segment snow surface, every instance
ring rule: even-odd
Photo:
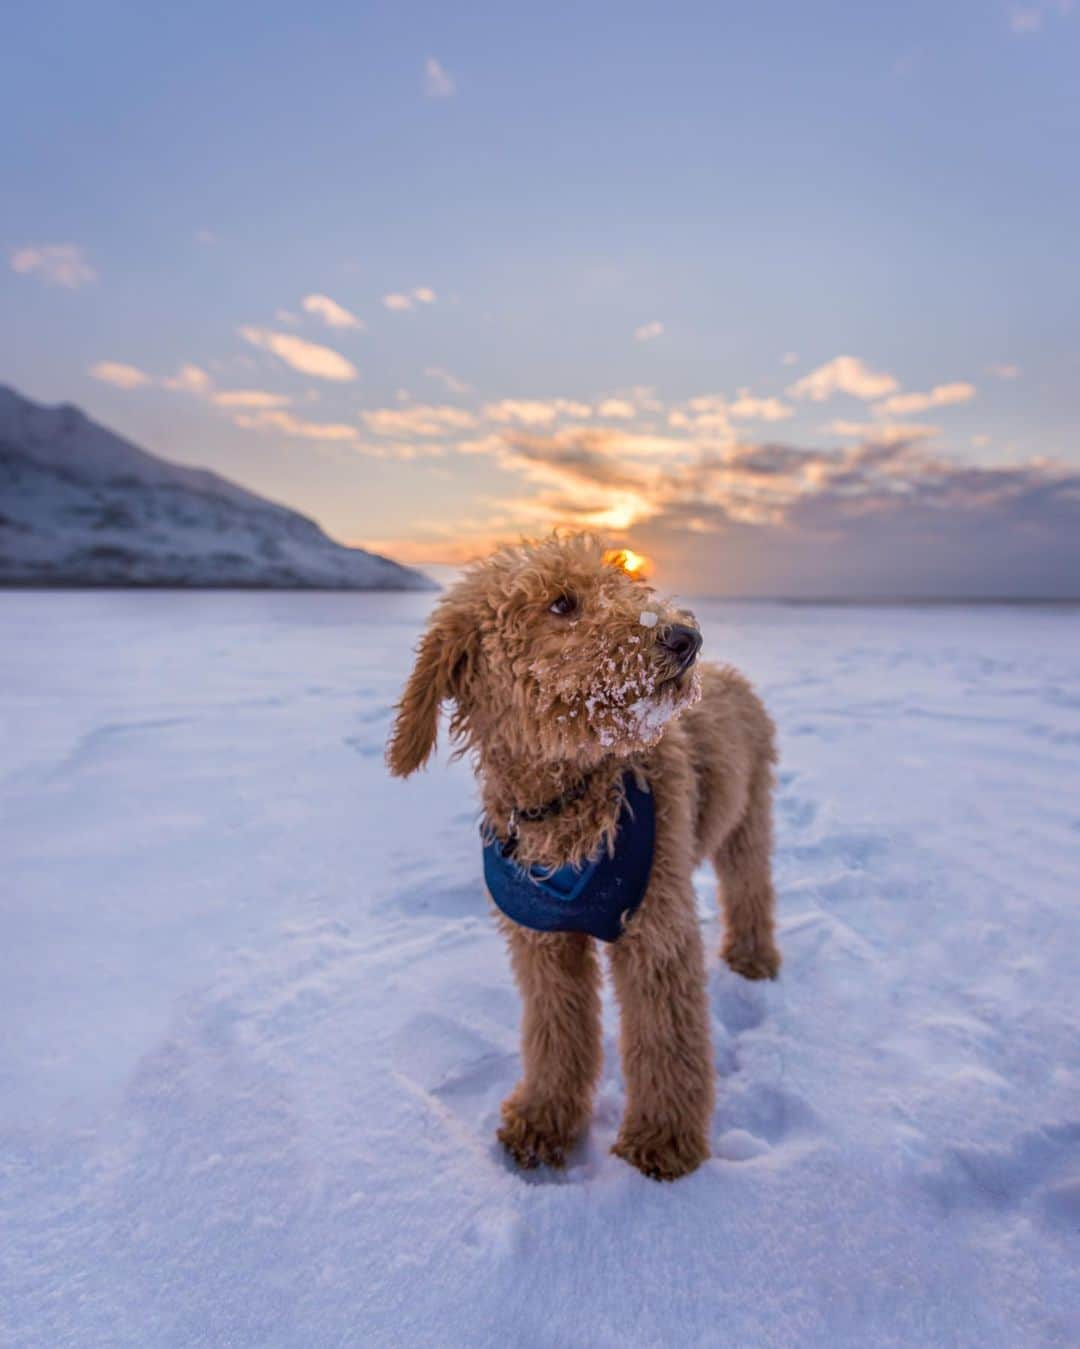
[[[234,586],[352,589],[432,589],[432,583],[420,573],[373,553],[335,543],[311,520],[207,471],[173,464],[143,450],[95,423],[73,406],[45,407],[0,385],[0,584]]]
[[[1080,627],[1075,610],[796,608],[695,603],[710,655],[739,663],[764,691],[782,730],[777,856],[784,972],[775,986],[750,985],[720,966],[712,878],[698,873],[720,1082],[712,1162],[675,1186],[652,1184],[609,1154],[623,1100],[611,1006],[606,1007],[606,1064],[591,1132],[565,1174],[517,1175],[493,1143],[499,1101],[516,1080],[518,999],[484,900],[471,774],[444,759],[407,784],[386,780],[381,759],[388,717],[429,599],[420,595],[61,593],[0,595],[2,745],[0,799],[0,1343],[57,1346],[1030,1346],[1080,1343],[1080,905]]]

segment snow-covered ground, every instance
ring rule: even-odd
[[[1080,620],[1076,610],[823,608],[697,604],[709,655],[737,662],[760,685],[780,724],[783,750],[777,860],[785,969],[776,986],[749,985],[716,964],[719,930],[709,874],[697,877],[708,948],[719,1093],[712,1162],[676,1186],[652,1184],[608,1154],[623,1099],[609,1007],[605,1071],[591,1133],[565,1174],[517,1175],[493,1144],[498,1104],[517,1076],[517,997],[483,897],[470,772],[444,758],[418,780],[389,782],[381,761],[387,720],[429,599],[421,594],[0,594],[0,847],[0,1343],[24,1346],[690,1346],[1077,1345],[1080,1335]]]

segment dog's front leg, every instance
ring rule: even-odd
[[[621,1015],[621,1051],[627,1095],[624,1117],[613,1151],[652,1179],[674,1180],[695,1170],[710,1155],[709,1136],[714,1099],[714,1067],[711,1047],[704,954],[689,878],[684,885],[650,886],[650,892],[627,932],[612,946],[611,963]]]
[[[588,1120],[602,1058],[600,972],[592,938],[578,933],[538,933],[504,921],[514,970],[523,1000],[522,1043],[523,1078],[502,1105],[503,1123],[497,1136],[519,1165],[530,1169],[540,1164],[561,1167]]]

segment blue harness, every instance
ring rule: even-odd
[[[583,932],[609,943],[621,936],[624,922],[637,910],[645,895],[652,864],[655,838],[655,812],[652,794],[638,787],[630,772],[624,778],[624,801],[617,824],[614,856],[604,850],[578,867],[568,864],[554,870],[536,866],[526,868],[512,858],[514,842],[504,843],[494,838],[483,845],[484,879],[495,905],[518,925],[544,932]]]

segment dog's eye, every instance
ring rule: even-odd
[[[549,606],[549,612],[561,617],[567,617],[573,614],[577,608],[577,600],[571,595],[564,593],[556,598]]]

